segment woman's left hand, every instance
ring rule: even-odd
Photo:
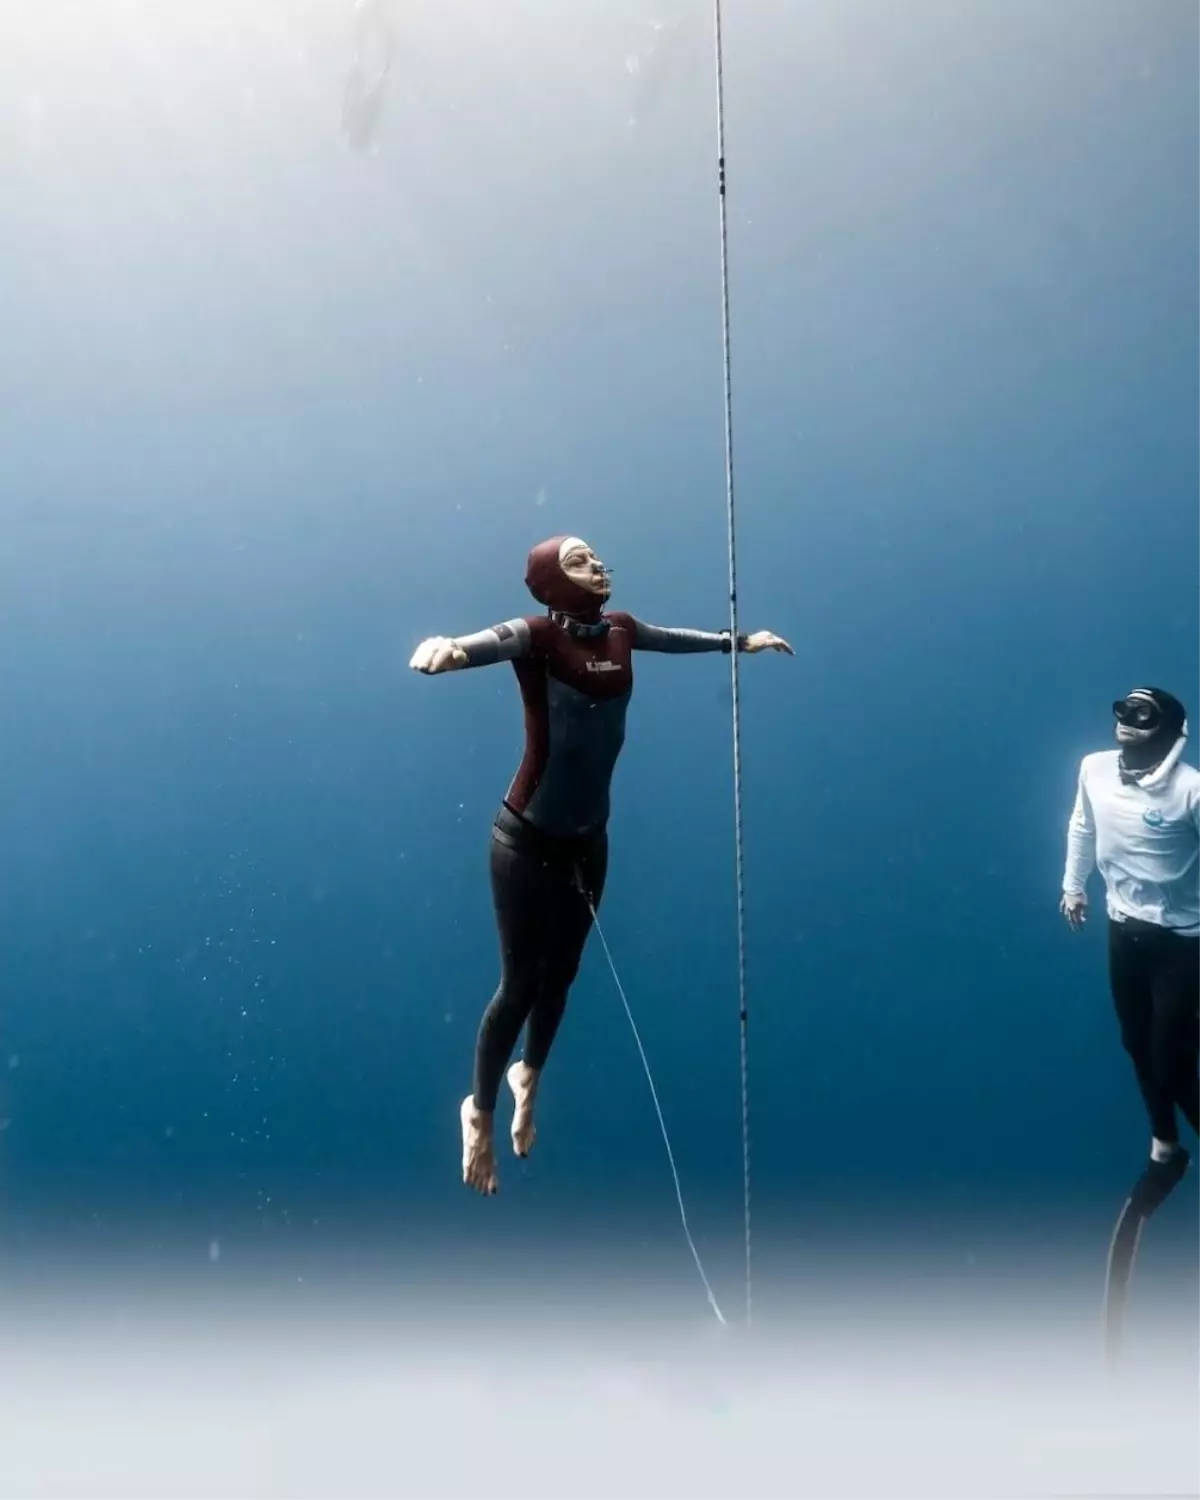
[[[748,654],[754,654],[766,650],[772,650],[782,652],[794,656],[795,652],[787,641],[769,631],[760,631],[743,637],[742,651]]]

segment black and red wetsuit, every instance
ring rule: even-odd
[[[471,668],[510,660],[518,678],[525,711],[525,753],[494,823],[491,850],[491,879],[502,953],[500,985],[481,1022],[476,1053],[473,1101],[479,1110],[494,1111],[502,1074],[524,1024],[528,1022],[524,1059],[531,1068],[542,1069],[554,1040],[605,883],[611,779],[625,739],[625,721],[633,684],[632,653],[638,649],[670,653],[729,652],[729,634],[655,627],[619,611],[586,623],[561,614],[517,618],[471,636],[455,638]]]

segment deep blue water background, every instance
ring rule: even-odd
[[[458,1183],[457,1109],[497,963],[485,861],[490,819],[519,755],[520,713],[509,668],[428,681],[406,667],[422,635],[473,629],[532,607],[520,585],[526,548],[554,530],[583,533],[616,569],[616,603],[659,623],[726,624],[721,358],[709,11],[688,0],[676,62],[631,128],[632,6],[416,6],[373,154],[355,155],[338,130],[349,8],[319,1],[182,7],[21,4],[0,56],[0,382],[0,1029],[0,1247],[70,1246],[86,1259],[112,1242],[293,1246],[376,1238],[399,1256],[471,1236],[540,1254],[604,1219],[676,1254],[678,1227],[646,1085],[597,946],[589,950],[546,1082],[539,1150],[485,1206]],[[728,158],[742,625],[784,633],[798,654],[743,662],[754,1167],[761,1240],[778,1255],[821,1225],[996,1214],[1028,1227],[1054,1201],[1102,1237],[1149,1133],[1109,1013],[1100,925],[1072,939],[1055,910],[1077,760],[1109,739],[1111,698],[1148,679],[1197,704],[1198,25],[1194,6],[1160,1],[764,4],[727,13]],[[605,927],[643,1028],[700,1237],[736,1248],[741,1198],[727,662],[642,658],[616,795]],[[1193,1183],[1163,1219],[1195,1235]]]

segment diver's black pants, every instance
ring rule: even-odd
[[[1124,1047],[1132,1059],[1138,1083],[1150,1117],[1154,1137],[1170,1144],[1178,1141],[1176,1107],[1185,1115],[1193,1130],[1197,1130],[1200,1054],[1200,939],[1186,937],[1146,922],[1109,920],[1109,957],[1110,983]]]
[[[553,1044],[592,924],[588,898],[598,910],[607,874],[607,836],[604,829],[583,840],[551,839],[504,805],[494,823],[490,855],[492,890],[501,948],[501,982],[481,1021],[477,1039],[473,1095],[477,1109],[494,1111],[501,1080],[523,1025],[527,1024],[523,1061],[532,1068],[542,1069]]]

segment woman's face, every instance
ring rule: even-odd
[[[612,592],[608,570],[587,543],[576,537],[569,537],[562,543],[559,553],[559,562],[564,573],[572,582],[603,600],[607,600]]]

